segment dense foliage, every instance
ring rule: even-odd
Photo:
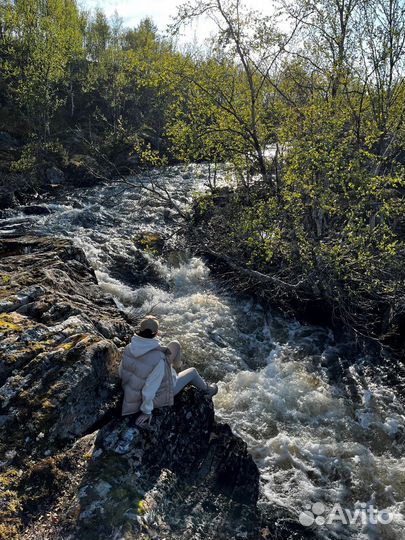
[[[218,29],[214,52],[221,60],[215,64],[222,67],[225,59],[239,74],[235,77],[229,69],[220,86],[208,66],[200,70],[198,91],[217,110],[204,122],[203,115],[209,108],[199,106],[197,126],[184,118],[191,140],[198,141],[209,132],[209,141],[216,140],[215,147],[222,149],[220,134],[235,145],[224,156],[236,165],[241,180],[239,190],[201,197],[195,202],[200,230],[197,241],[208,252],[223,260],[233,272],[233,281],[243,278],[241,284],[286,307],[293,305],[307,312],[318,312],[317,320],[327,317],[335,321],[342,321],[360,337],[364,336],[404,349],[405,326],[404,265],[405,244],[405,127],[405,85],[404,81],[405,3],[400,0],[333,0],[284,2],[283,11],[290,23],[289,29],[280,34],[273,21],[253,12],[243,12],[239,2],[208,1],[200,0],[188,4],[180,10],[178,23],[205,13],[216,21]]]
[[[0,97],[1,103],[0,129],[22,138],[25,145],[21,161],[14,166],[14,170],[27,170],[44,149],[57,147],[62,154],[62,149],[81,148],[84,141],[95,145],[109,156],[117,147],[148,154],[148,142],[155,148],[159,148],[164,128],[165,102],[168,98],[162,85],[160,64],[169,55],[174,63],[176,56],[169,41],[160,39],[152,22],[146,18],[134,29],[124,29],[118,15],[109,21],[101,10],[93,13],[78,10],[75,0],[23,0],[13,1],[3,0],[0,4],[0,51],[1,73]]]
[[[15,172],[33,169],[44,151],[58,153],[63,161],[87,144],[112,161],[120,154],[133,155],[137,164],[159,165],[170,160],[224,162],[233,163],[238,188],[220,197],[223,207],[217,211],[218,188],[211,184],[212,192],[196,201],[198,217],[196,243],[235,262],[245,273],[248,282],[287,305],[293,299],[303,302],[315,300],[337,318],[346,322],[357,334],[385,340],[390,334],[396,344],[403,340],[405,315],[404,282],[405,86],[404,82],[405,0],[284,0],[273,18],[245,9],[238,0],[193,0],[180,7],[172,29],[174,33],[196,17],[207,16],[216,23],[217,33],[204,47],[180,51],[172,38],[161,38],[150,19],[129,30],[117,16],[109,21],[100,10],[92,13],[79,10],[74,0],[0,0],[0,129],[22,138],[24,146],[13,166]]]

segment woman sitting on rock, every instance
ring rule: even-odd
[[[172,405],[174,395],[178,394],[187,384],[191,384],[204,391],[208,397],[214,396],[218,390],[217,385],[209,386],[202,378],[196,369],[192,367],[178,373],[174,370],[181,368],[181,345],[176,341],[170,342],[167,347],[161,346],[157,337],[159,329],[159,322],[154,317],[147,317],[141,321],[138,332],[132,339],[130,344],[125,347],[122,359],[119,368],[119,373],[124,391],[124,397],[122,409],[122,416],[141,412],[135,423],[140,426],[150,422],[152,409]]]

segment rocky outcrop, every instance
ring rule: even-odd
[[[101,164],[95,157],[85,154],[74,154],[69,160],[65,168],[66,180],[72,187],[80,187],[91,186],[100,181],[110,178],[113,171],[111,167],[108,163]]]
[[[65,178],[64,173],[57,167],[53,166],[46,169],[45,173],[46,179],[49,184],[53,184],[57,185],[62,184],[65,182]]]
[[[142,431],[136,427],[132,418],[114,420],[94,434],[83,439],[78,444],[80,451],[73,450],[67,461],[83,460],[84,454],[88,462],[80,466],[73,482],[67,487],[68,495],[61,501],[56,501],[53,511],[58,518],[53,530],[54,538],[71,536],[77,540],[121,538],[179,538],[183,539],[206,538],[258,538],[258,515],[255,507],[258,491],[258,471],[241,440],[233,436],[229,427],[215,424],[212,403],[191,387],[178,397],[173,408],[162,409],[156,413],[152,425]]]
[[[97,183],[113,177],[114,167],[103,160],[98,160],[87,154],[73,154],[69,157],[68,151],[61,146],[57,151],[44,147],[26,146],[8,133],[0,131],[0,215],[6,209],[20,205],[27,205],[33,201],[37,202],[51,193],[65,189],[71,189],[77,187],[91,186]],[[29,152],[33,161],[30,167],[26,168],[27,163],[19,163],[24,148]]]
[[[6,539],[90,540],[146,538],[258,538],[259,521],[256,505],[258,493],[258,471],[241,440],[233,435],[229,427],[215,423],[212,402],[193,389],[188,389],[177,398],[173,407],[157,411],[150,427],[141,431],[135,426],[133,418],[120,419],[119,410],[121,394],[117,373],[121,347],[127,343],[132,329],[118,311],[112,299],[102,292],[83,252],[68,241],[48,238],[20,237],[0,241],[0,537]]]

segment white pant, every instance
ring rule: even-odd
[[[182,371],[178,373],[174,387],[174,395],[178,394],[187,384],[191,384],[195,386],[200,389],[205,390],[207,389],[207,385],[198,372],[194,367],[192,367]],[[180,343],[176,341],[172,341],[166,346],[170,349],[171,353],[168,357],[171,363],[174,368],[180,368],[181,364],[181,347]]]

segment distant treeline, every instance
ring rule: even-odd
[[[170,41],[160,38],[153,23],[148,18],[133,29],[125,29],[119,16],[108,19],[102,11],[88,12],[79,10],[74,0],[29,0],[5,1],[0,2],[0,59],[1,71],[0,94],[0,129],[22,139],[26,143],[20,159],[14,166],[14,170],[26,170],[34,165],[36,154],[47,149],[61,151],[81,141],[103,145],[103,149],[111,149],[124,142],[139,152],[151,149],[160,149],[165,128],[165,118],[171,97],[162,74],[166,64],[175,64],[177,56]]]

